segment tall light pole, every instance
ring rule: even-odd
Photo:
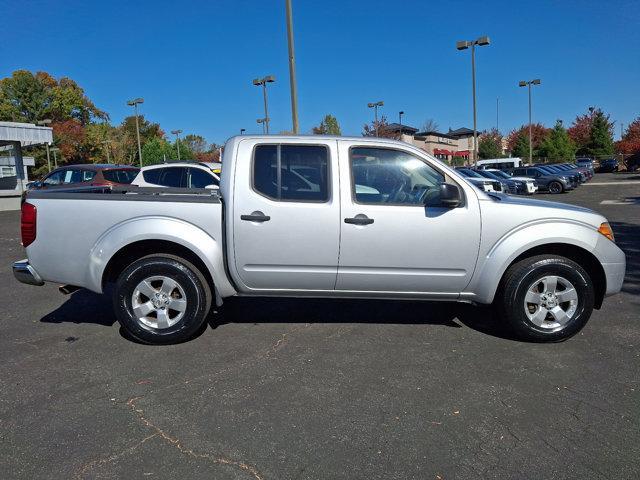
[[[368,103],[368,108],[374,108],[374,112],[375,123],[374,121],[375,129],[375,136],[378,137],[378,107],[380,107],[384,105],[384,101],[380,101],[376,102]]]
[[[528,98],[529,120],[529,163],[532,163],[532,108],[531,89],[531,85],[541,85],[541,79],[536,79],[529,81],[519,81],[519,87],[523,87],[528,86]]]
[[[400,140],[402,140],[402,116],[403,116],[405,112],[403,111],[399,111],[399,117],[400,135]]]
[[[265,118],[261,118],[256,120],[257,124],[262,124],[263,135],[264,133],[265,135],[265,126],[267,123],[267,119]]]
[[[263,86],[263,91],[264,107],[265,115],[264,119],[266,127],[266,134],[269,134],[269,122],[270,120],[268,114],[268,109],[267,88],[266,90],[267,83],[271,83],[275,82],[275,78],[273,75],[269,75],[262,78],[257,78],[253,80],[253,85],[258,86]]]
[[[51,172],[51,168],[50,153],[49,144],[48,142],[44,145],[46,145],[47,160],[48,168],[48,172]],[[40,121],[39,122],[38,120],[37,125],[43,126],[51,124],[52,120],[50,119],[45,119]]]
[[[475,59],[475,46],[482,46],[489,45],[490,41],[489,36],[482,36],[475,40],[471,41],[458,41],[455,47],[459,50],[464,50],[471,47],[472,78],[473,113],[473,122],[474,144],[473,154],[474,156],[474,161],[477,167],[478,153],[477,130],[477,120],[476,97]]]
[[[171,133],[175,135],[176,135],[176,141],[177,149],[178,161],[181,161],[180,152],[180,135],[182,132],[181,128],[176,130],[172,130]]]
[[[141,145],[139,128],[138,111],[138,104],[142,104],[145,100],[142,98],[137,98],[127,102],[127,105],[134,107],[135,113],[136,130],[138,150],[139,156],[140,167],[142,167],[142,158]]]
[[[289,61],[290,83],[292,118],[293,133],[297,135],[299,132],[298,109],[297,102],[297,88],[295,66],[295,57],[294,44],[293,25],[291,0],[286,0],[286,19],[287,27],[288,47]]]

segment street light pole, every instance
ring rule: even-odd
[[[240,131],[240,135],[243,135],[246,130],[247,129],[241,128]]]
[[[400,135],[400,140],[402,140],[402,116],[404,113],[404,111],[400,111],[399,113],[399,117]]]
[[[529,122],[529,163],[532,163],[532,108],[531,85],[539,85],[542,81],[539,79],[535,79],[530,81],[520,81],[519,84],[520,87],[528,86],[528,100]]]
[[[292,11],[291,0],[286,0],[286,21],[287,25],[288,47],[289,60],[290,82],[292,116],[293,133],[297,135],[299,132],[298,109],[297,100],[297,89],[295,65],[295,58],[294,43],[293,28]]]
[[[455,47],[459,50],[464,50],[471,47],[472,81],[473,112],[473,129],[474,139],[473,152],[474,162],[477,167],[478,153],[477,128],[476,88],[475,61],[475,45],[482,46],[489,45],[490,41],[489,37],[484,36],[472,41],[458,41]]]
[[[261,118],[256,120],[257,123],[262,125],[263,134],[265,134],[265,130],[266,118]]]
[[[374,120],[375,130],[375,136],[378,137],[379,130],[378,129],[378,107],[380,107],[384,105],[384,101],[377,101],[379,102],[374,102],[368,103],[368,107],[370,108],[374,108],[374,114],[375,122]]]
[[[46,146],[47,162],[48,168],[48,172],[51,172],[51,166],[50,153],[49,144],[48,142],[44,145]],[[45,119],[40,121],[39,122],[38,120],[37,125],[43,126],[51,124],[52,120],[50,119]]]
[[[139,130],[138,109],[137,105],[144,102],[144,98],[137,98],[127,102],[127,105],[134,107],[135,114],[136,132],[138,149],[140,166],[141,168],[143,163],[141,148],[140,134]]]
[[[175,135],[176,135],[176,141],[177,149],[178,161],[181,161],[180,152],[180,138],[179,136],[181,132],[182,134],[182,130],[178,129],[179,130],[172,130],[171,133]]]
[[[57,159],[56,152],[60,150],[56,147],[53,148],[51,148],[52,153],[53,151],[54,159],[54,168],[58,168],[57,161]]]
[[[265,117],[264,117],[266,129],[266,134],[269,134],[269,124],[270,120],[268,114],[268,108],[267,89],[266,87],[267,83],[271,83],[275,82],[275,78],[273,75],[269,75],[262,78],[257,78],[252,81],[253,85],[258,86],[263,86],[263,94]]]

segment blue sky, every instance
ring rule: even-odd
[[[550,126],[560,117],[567,124],[591,105],[602,107],[616,122],[616,132],[640,113],[640,0],[512,2],[293,0],[301,131],[308,132],[327,112],[336,115],[345,134],[360,134],[363,124],[373,116],[366,102],[384,100],[383,111],[391,121],[397,121],[397,111],[405,110],[404,123],[419,127],[430,117],[443,129],[472,126],[471,103],[470,51],[456,52],[455,41],[490,35],[491,45],[477,50],[478,129],[492,128],[496,122],[496,97],[500,97],[499,127],[504,132],[527,122],[527,89],[517,87],[518,80],[542,78],[542,85],[534,88],[534,119]],[[110,113],[113,124],[131,112],[126,100],[140,95],[146,100],[140,111],[168,131],[179,128],[219,143],[244,128],[249,132],[260,132],[255,120],[263,115],[261,91],[250,83],[257,76],[273,73],[278,81],[268,87],[273,133],[291,128],[286,31],[283,0],[156,1],[0,0],[4,25],[0,48],[0,76],[6,76],[16,69],[41,70],[75,79],[99,107]]]

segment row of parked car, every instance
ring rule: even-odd
[[[109,164],[80,164],[61,167],[52,171],[40,180],[27,184],[27,189],[52,189],[68,187],[85,187],[114,186],[131,184],[143,187],[155,187],[160,186],[180,188],[218,188],[220,177],[221,163],[195,162],[177,162],[175,163],[167,163],[140,168],[135,167]]]
[[[594,174],[594,168],[591,162],[584,161],[573,163],[539,164],[505,169],[488,168],[481,166],[477,168],[465,167],[460,167],[456,169],[472,183],[482,190],[489,192],[498,192],[519,195],[532,195],[539,191],[548,192],[554,194],[558,194],[575,189],[581,184],[590,180]]]
[[[41,180],[28,184],[28,189],[43,189],[74,186],[112,186],[131,184],[142,187],[208,188],[213,189],[219,186],[221,167],[221,163],[193,162],[175,162],[141,168],[108,164],[84,164],[61,167],[51,172]],[[589,159],[580,159],[575,163],[541,164],[511,168],[506,164],[501,164],[508,168],[501,169],[483,165],[477,168],[459,166],[457,170],[479,189],[489,192],[498,192],[516,195],[532,195],[540,191],[558,194],[572,190],[594,177],[594,165]]]

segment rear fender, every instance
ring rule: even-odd
[[[162,240],[175,243],[187,248],[199,257],[208,269],[215,285],[216,293],[223,297],[234,295],[235,290],[226,277],[222,241],[215,239],[202,229],[190,223],[174,218],[157,216],[131,219],[118,224],[110,228],[97,240],[90,253],[90,262],[86,284],[88,289],[100,293],[102,292],[102,281],[105,269],[112,257],[123,248],[133,243],[146,240]]]

